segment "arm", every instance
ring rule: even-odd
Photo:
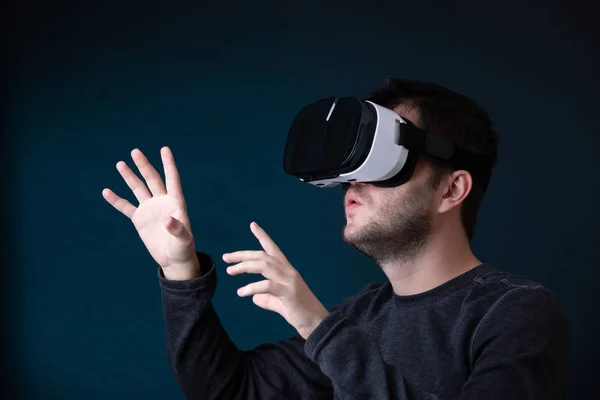
[[[158,271],[167,333],[167,350],[172,371],[186,399],[315,399],[332,397],[331,387],[328,379],[304,353],[304,339],[298,336],[274,343],[264,344],[249,351],[241,351],[233,343],[224,329],[211,303],[217,284],[217,278],[214,261],[208,255],[197,253],[204,275],[188,281],[168,281],[160,270]]]
[[[335,392],[343,398],[378,399],[411,399],[404,381],[395,368],[384,361],[377,339],[368,332],[359,327],[339,310],[334,310],[315,328],[307,339],[305,345],[305,352],[331,380]]]
[[[331,397],[331,388],[328,380],[306,356],[303,351],[304,339],[297,337],[271,344],[266,344],[248,352],[238,350],[224,330],[211,303],[217,282],[214,262],[206,255],[196,252],[193,234],[178,170],[170,147],[164,146],[161,150],[165,176],[165,181],[139,149],[133,149],[131,156],[146,182],[143,182],[122,160],[116,164],[117,169],[139,202],[137,207],[107,188],[102,191],[104,199],[132,222],[149,253],[159,266],[158,275],[166,324],[167,348],[170,364],[181,389],[188,399],[282,399]]]
[[[566,372],[569,359],[569,328],[559,306],[552,296],[533,289],[515,288],[496,303],[482,320],[473,340],[472,349],[472,372],[457,400],[485,399],[540,400],[562,399],[566,388]],[[359,398],[378,398],[409,399],[424,398],[408,387],[400,372],[384,362],[376,340],[340,312],[331,312],[306,340],[305,349],[308,355],[331,380],[336,393]]]

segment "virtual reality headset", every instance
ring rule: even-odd
[[[407,182],[412,175],[419,155],[425,155],[441,161],[457,169],[466,169],[474,179],[486,191],[493,165],[487,157],[460,149],[447,137],[420,129],[393,111],[367,100],[351,97],[329,97],[303,107],[293,121],[286,140],[283,163],[285,172],[307,183],[320,187],[328,187],[355,182],[369,183],[381,187],[395,187]]]

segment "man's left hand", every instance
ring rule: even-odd
[[[308,337],[320,322],[328,315],[328,311],[307,286],[303,279],[274,242],[260,226],[254,222],[250,226],[252,232],[259,241],[264,250],[254,251],[240,251],[223,254],[223,260],[228,263],[238,263],[227,268],[227,274],[236,275],[243,273],[252,273],[261,274],[267,279],[249,284],[237,290],[240,297],[253,296],[253,302],[259,307],[279,313],[285,320],[293,326],[304,339]]]

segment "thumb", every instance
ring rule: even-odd
[[[164,225],[168,232],[174,236],[180,239],[186,239],[192,234],[186,230],[184,226],[180,221],[173,217],[169,216],[164,220]]]

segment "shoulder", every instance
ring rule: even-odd
[[[487,298],[485,312],[477,328],[481,329],[485,326],[506,329],[512,326],[530,326],[540,329],[543,325],[549,328],[556,323],[566,323],[565,313],[562,305],[557,295],[545,286],[529,279],[521,278],[506,274],[497,282],[479,283],[480,297]]]
[[[545,286],[533,280],[496,270],[477,277],[473,282],[465,298],[472,307],[461,313],[469,323],[465,332],[468,339],[468,365],[471,375],[468,390],[477,391],[487,390],[497,384],[494,390],[504,390],[512,393],[505,398],[519,397],[553,399],[562,398],[567,385],[568,367],[570,357],[571,335],[569,324],[558,296]]]
[[[485,314],[484,318],[490,318],[495,309],[511,307],[516,312],[523,312],[527,310],[540,309],[552,312],[562,312],[562,306],[557,295],[547,287],[532,279],[512,274],[497,268],[496,268],[474,278],[465,299],[465,304],[477,307]]]
[[[473,332],[470,349],[470,357],[476,357],[477,347],[496,341],[520,348],[520,351],[525,351],[527,347],[544,346],[554,347],[567,346],[570,339],[570,329],[565,311],[557,295],[547,287],[531,279],[515,275],[499,270],[495,270],[483,276],[475,278],[469,297],[473,303],[480,303],[479,318]]]

